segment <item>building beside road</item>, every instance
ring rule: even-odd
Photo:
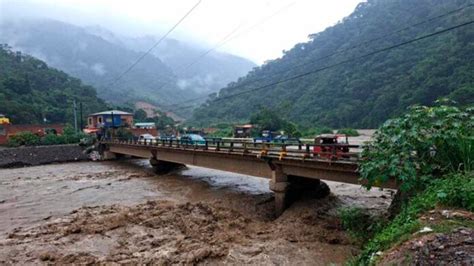
[[[87,117],[87,126],[86,131],[92,132],[101,128],[124,127],[131,127],[133,124],[133,114],[126,112],[118,110],[112,110],[91,114]]]

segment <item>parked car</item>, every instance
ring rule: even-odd
[[[197,134],[186,134],[182,136],[181,136],[180,140],[181,144],[200,145],[205,145],[206,141],[203,137]]]
[[[138,139],[138,142],[143,144],[147,144],[151,143],[153,144],[157,142],[156,137],[155,137],[150,134],[141,134]]]
[[[277,134],[276,132],[268,130],[263,130],[261,136],[259,137],[254,138],[254,142],[257,143],[267,143],[272,142],[274,138]]]

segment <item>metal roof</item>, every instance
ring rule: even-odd
[[[92,114],[89,116],[106,115],[111,115],[113,113],[115,115],[133,115],[133,114],[126,112],[118,110],[112,110],[108,111],[105,111]]]

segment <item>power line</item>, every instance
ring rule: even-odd
[[[265,23],[272,18],[283,11],[287,10],[288,9],[297,2],[295,0],[287,5],[284,6],[273,13],[266,17],[265,17],[243,31],[239,33],[232,37],[220,46],[219,47],[223,46],[229,42],[241,36],[250,32],[262,24]]]
[[[369,43],[383,39],[390,36],[420,25],[451,15],[459,12],[467,8],[474,6],[474,4],[470,4],[468,5],[430,18],[397,30],[387,34],[382,35],[372,39],[364,41],[360,43],[344,49],[336,51],[327,55],[320,57],[305,63],[293,66],[291,69],[286,69],[279,71],[274,72],[269,75],[271,76],[265,76],[261,78],[253,79],[243,84],[231,88],[234,89],[244,87],[250,84],[268,79],[270,77],[285,73],[291,70],[305,66],[310,65],[333,56],[344,53],[351,50],[361,47]],[[183,104],[200,100],[205,99],[209,97],[208,95],[204,96],[198,97],[177,103],[161,107],[164,108],[178,106]]]
[[[184,68],[180,71],[183,71],[189,68],[199,61],[200,59],[204,57],[208,54],[217,49],[223,43],[238,30],[241,26],[242,25],[239,25],[229,33],[223,38],[221,40],[217,45],[209,49],[200,55],[193,61],[187,65],[183,67]]]
[[[229,42],[235,39],[243,34],[245,34],[251,31],[261,24],[264,23],[278,14],[283,11],[286,10],[296,2],[295,0],[289,4],[284,6],[268,16],[260,20],[256,23],[249,27],[245,30],[232,36],[236,31],[238,31],[241,25],[238,26],[223,38],[213,47],[204,52],[198,56],[190,63],[186,65],[179,67],[177,71],[183,72],[198,62],[204,57],[210,53],[223,46]],[[207,95],[191,99],[193,101],[204,99],[208,97]],[[165,86],[172,83],[170,82],[166,82],[157,89],[158,90],[162,89]],[[169,105],[170,106],[174,106],[177,104]],[[184,101],[186,102],[190,100]]]
[[[198,2],[190,9],[188,11],[183,17],[158,40],[155,44],[137,59],[136,61],[114,80],[108,85],[106,87],[112,86],[113,85],[129,72],[146,56],[164,40],[170,33],[174,31],[177,26],[188,17],[195,8],[200,4],[202,0],[198,0]]]
[[[219,97],[213,100],[213,102],[218,102],[230,98],[242,95],[259,90],[280,84],[286,82],[304,77],[313,74],[332,68],[338,66],[357,60],[387,51],[425,39],[432,37],[463,27],[473,24],[474,20],[451,27],[429,34],[416,38],[394,45],[365,54],[360,56],[345,60],[339,62],[334,64],[311,71],[300,74],[284,79],[271,83],[258,87],[237,93],[225,96]],[[195,106],[189,106],[181,108],[174,110],[170,110],[167,112],[172,112],[181,109],[187,109]]]
[[[196,63],[202,58],[213,51],[218,48],[221,43],[222,43],[238,30],[241,26],[242,25],[239,25],[221,39],[216,46],[213,47],[207,50],[198,56],[193,61],[186,65],[183,65],[177,68],[176,72],[183,72],[192,66]],[[158,88],[155,90],[160,90],[165,86],[169,84],[171,84],[171,82],[166,82],[163,84]]]

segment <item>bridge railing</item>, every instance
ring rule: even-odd
[[[159,139],[145,139],[141,140],[121,138],[114,138],[103,142],[108,142],[129,145],[137,145],[167,148],[193,150],[197,150],[221,152],[248,154],[254,154],[262,156],[272,156],[280,158],[294,158],[307,159],[330,160],[355,161],[359,160],[360,156],[360,145],[338,144],[327,144],[303,143],[302,141],[295,143],[267,143],[251,142],[244,140],[239,140],[220,138],[208,138],[203,141],[195,141],[183,140],[175,138]]]

